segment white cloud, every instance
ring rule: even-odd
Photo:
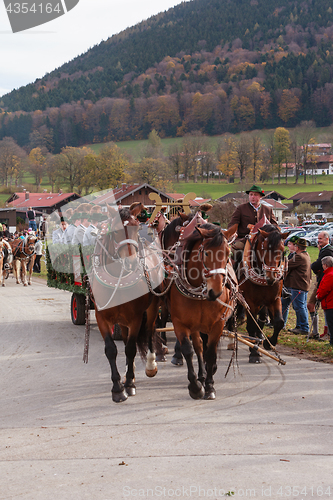
[[[64,15],[48,23],[26,31],[13,34],[10,29],[10,25],[3,2],[0,2],[0,59],[1,63],[0,84],[0,96],[13,89],[32,82],[65,63],[82,54],[95,45],[130,26],[181,3],[180,0],[160,0],[156,2],[149,0],[91,0],[80,0],[77,6]]]

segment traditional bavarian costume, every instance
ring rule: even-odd
[[[236,239],[231,245],[233,250],[234,258],[235,262],[240,262],[242,258],[242,254],[245,245],[246,237],[250,232],[248,225],[256,225],[265,215],[270,224],[278,225],[271,207],[260,203],[256,209],[250,202],[247,202],[238,206],[234,212],[228,225],[228,229],[234,225],[237,225],[237,231],[238,235]],[[258,193],[262,196],[264,196],[264,191],[259,186],[253,185],[246,193],[254,192]]]

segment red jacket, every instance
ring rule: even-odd
[[[324,310],[329,309],[333,309],[333,267],[328,267],[324,272],[324,274],[317,291],[317,297],[321,302],[322,307]]]

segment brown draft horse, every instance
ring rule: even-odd
[[[236,225],[226,231],[212,224],[207,223],[196,227],[193,233],[187,239],[180,267],[180,277],[173,283],[167,296],[168,304],[176,336],[180,343],[182,352],[187,364],[190,396],[195,399],[205,397],[205,399],[215,399],[214,381],[213,376],[216,370],[217,350],[217,345],[222,334],[225,322],[233,312],[237,287],[237,280],[229,260],[230,251],[228,241],[236,231]],[[193,365],[193,351],[190,336],[199,361],[199,377],[197,378]],[[200,332],[207,334],[208,338],[207,346],[204,355]],[[200,367],[200,359],[204,360],[205,365]]]
[[[9,243],[12,249],[13,257],[13,269],[17,284],[21,283],[19,282],[20,277],[24,286],[31,285],[31,280],[35,258],[35,245],[37,238],[33,235],[28,235],[23,239],[19,238],[14,240],[10,240]],[[26,271],[29,266],[28,272]],[[26,278],[28,273],[28,279]]]
[[[136,392],[134,369],[134,359],[138,348],[143,358],[148,348],[146,371],[147,376],[155,376],[157,372],[157,366],[153,349],[152,338],[154,332],[158,306],[158,297],[152,294],[147,285],[146,276],[140,265],[140,258],[142,254],[138,236],[139,223],[136,217],[142,210],[143,205],[139,204],[130,209],[119,209],[119,216],[114,218],[114,210],[108,210],[111,217],[102,230],[101,236],[96,243],[90,280],[94,303],[97,323],[105,344],[105,354],[109,362],[111,370],[112,390],[112,398],[114,402],[124,402],[128,396],[134,396]],[[112,328],[116,323],[120,325],[125,346],[127,365],[125,380],[123,385],[116,363],[117,353],[117,347],[112,337]],[[151,254],[145,261],[148,269],[160,266],[161,283],[164,275],[161,260]],[[96,260],[100,261],[96,267]]]
[[[278,340],[278,335],[284,324],[282,316],[281,294],[285,269],[284,241],[290,233],[281,233],[278,227],[267,223],[249,236],[244,249],[243,262],[239,282],[239,288],[249,307],[250,312],[256,320],[259,313],[258,324],[262,330],[266,317],[266,307],[269,311],[274,325],[274,331],[269,341],[275,346]],[[250,335],[262,339],[262,334],[249,313],[247,311],[247,330]],[[250,349],[250,353],[249,362],[256,363],[260,362],[260,355],[254,350]],[[264,346],[267,349],[271,348],[269,344],[265,339]]]

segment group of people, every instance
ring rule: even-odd
[[[10,232],[6,224],[2,223],[0,226],[0,238],[3,242],[7,249],[9,257],[9,259],[7,259],[7,263],[12,264],[12,252],[11,247],[9,242],[16,239],[24,239],[31,235],[36,236],[35,251],[35,258],[33,271],[39,274],[41,271],[41,260],[43,253],[43,244],[41,239],[30,227],[21,231],[16,231],[13,233]]]
[[[318,235],[318,246],[320,250],[317,260],[311,264],[310,256],[306,250],[307,244],[306,239],[293,236],[288,242],[288,247],[290,252],[288,256],[288,268],[284,283],[284,292],[282,296],[282,311],[285,327],[287,321],[290,304],[294,308],[296,315],[296,327],[290,330],[293,334],[304,334],[318,340],[325,340],[330,335],[330,343],[333,347],[333,248],[330,244],[329,234],[325,231],[321,231]],[[239,205],[232,216],[228,228],[236,224],[238,236],[232,244],[233,253],[236,264],[241,261],[246,238],[250,231],[249,225],[255,226],[265,215],[268,223],[278,226],[277,222],[271,207],[262,203],[264,192],[259,186],[254,185],[246,192],[249,196],[249,202]],[[319,300],[325,313],[326,326],[321,336],[318,328],[318,306]],[[308,301],[308,295],[311,285],[311,271],[316,275],[316,284]]]
[[[92,205],[88,203],[81,203],[75,210],[68,208],[65,213],[61,214],[59,227],[52,232],[52,243],[71,244],[75,245],[80,244],[83,246],[94,245],[97,234],[97,225],[108,217],[102,212],[101,207],[97,205]]]

